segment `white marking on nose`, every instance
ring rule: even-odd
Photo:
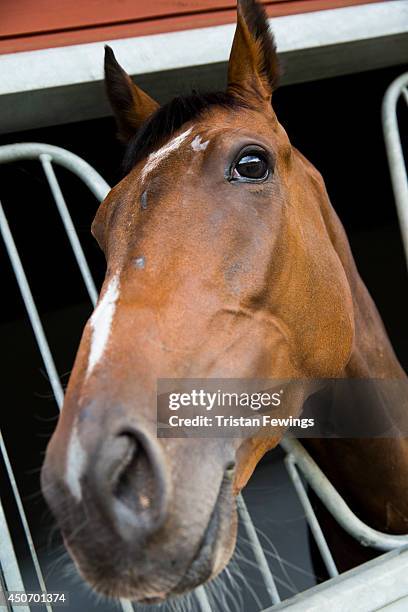
[[[92,333],[87,372],[87,377],[101,358],[108,342],[112,323],[119,294],[119,276],[115,275],[110,282],[102,298],[93,313],[90,322]]]
[[[182,133],[178,136],[174,138],[165,145],[158,150],[150,154],[144,167],[141,176],[141,180],[143,181],[147,175],[149,173],[166,157],[171,153],[179,148],[180,146],[189,135],[193,129],[192,127]]]
[[[68,447],[66,462],[66,477],[65,475],[66,482],[72,494],[79,503],[82,497],[81,485],[80,480],[84,471],[87,455],[81,444],[78,433],[77,425],[77,421],[75,421]]]
[[[191,143],[191,146],[194,151],[198,152],[206,149],[209,143],[209,140],[208,140],[204,142],[203,143],[200,136],[196,136]]]

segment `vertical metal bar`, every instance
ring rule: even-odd
[[[0,201],[0,229],[20,290],[35,336],[49,379],[58,407],[61,409],[63,402],[63,392],[53,359],[45,335],[38,313],[23,267],[13,238],[2,206]]]
[[[120,599],[120,604],[123,612],[134,612],[134,609],[132,604],[131,601],[124,599]]]
[[[24,591],[24,586],[19,567],[13,546],[11,536],[8,527],[3,507],[0,500],[0,566],[2,569],[7,590],[12,591]],[[30,608],[27,606],[19,606],[19,611],[24,612],[30,612]]]
[[[242,495],[237,496],[237,505],[240,517],[244,525],[254,553],[255,558],[257,562],[265,584],[266,589],[274,604],[279,603],[281,600],[271,571],[251,518]]]
[[[58,182],[51,162],[53,158],[48,154],[40,154],[40,160],[57,207],[79,268],[85,285],[92,303],[94,307],[98,297],[98,294],[87,262],[70,214]]]
[[[201,612],[212,612],[212,609],[208,599],[207,595],[203,586],[201,586],[196,589],[194,593],[198,601]]]
[[[44,579],[37,555],[32,537],[21,498],[6,448],[4,442],[1,431],[0,432],[0,450],[4,460],[7,472],[15,498],[23,528],[26,538],[40,588],[44,593],[47,591]],[[47,611],[52,612],[52,606],[48,603],[45,604]]]
[[[0,599],[4,593],[5,594],[8,589],[7,588],[5,579],[3,571],[0,562]],[[4,605],[0,605],[0,611],[3,612],[13,612],[13,611],[10,605],[10,602],[6,601],[5,600]]]
[[[330,577],[334,577],[338,575],[338,571],[335,563],[319,523],[305,489],[296,468],[295,460],[292,454],[290,454],[285,457],[285,463],[287,470],[295,488],[300,501],[305,512],[306,518],[322,557]]]
[[[18,252],[13,238],[2,206],[0,202],[0,229],[19,287],[37,342],[58,406],[61,408],[63,401],[63,392],[55,366],[45,335]],[[25,512],[2,436],[0,431],[0,449],[2,453],[19,512],[39,584],[42,590],[47,591],[36,553]],[[52,608],[48,603],[46,607],[49,612],[52,612]]]
[[[387,90],[383,100],[382,111],[382,120],[384,137],[388,159],[391,179],[404,247],[407,266],[408,266],[408,180],[405,162],[398,125],[397,110],[397,106],[398,100],[402,92],[408,83],[408,74],[404,74],[394,81]]]

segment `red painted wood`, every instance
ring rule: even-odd
[[[128,0],[87,0],[83,2],[74,2],[70,0],[18,0],[2,0],[2,18],[0,24],[0,35],[33,34],[39,32],[82,28],[86,27],[134,21],[150,20],[165,17],[234,9],[236,5],[236,0],[155,0],[151,2]],[[271,3],[285,2],[288,0],[275,0]]]
[[[71,0],[0,0],[0,53],[4,53],[90,42],[217,25],[235,21],[236,0],[157,0],[148,3],[144,0],[83,0],[79,2]],[[263,0],[269,16],[277,16],[375,2],[380,0]]]

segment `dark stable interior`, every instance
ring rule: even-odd
[[[387,86],[408,67],[398,67],[280,88],[274,96],[274,106],[294,145],[314,163],[324,176],[331,200],[346,229],[358,267],[380,311],[396,352],[405,368],[408,364],[408,286],[403,253],[381,128],[381,101]],[[50,586],[70,591],[72,610],[115,609],[109,602],[97,601],[67,567],[68,563],[39,491],[39,471],[47,441],[56,423],[57,410],[4,246],[0,240],[2,280],[1,337],[2,404],[0,425]],[[40,165],[36,162],[20,162],[0,167],[0,197],[16,240],[63,384],[67,383],[83,326],[92,310]],[[251,513],[264,535],[262,540],[283,596],[288,596],[315,583],[303,513],[284,471],[281,451],[277,450],[265,457],[244,493]],[[119,179],[122,148],[116,139],[113,118],[90,121],[1,136],[0,144],[33,141],[49,143],[69,149],[87,160],[113,186]],[[104,258],[89,231],[97,206],[96,200],[79,181],[63,169],[57,168],[57,174],[98,286],[104,277]],[[247,547],[244,534],[238,545],[237,561],[251,588],[246,586],[242,576],[237,578],[244,599],[240,609],[252,610],[270,603]],[[38,589],[28,562],[28,553],[4,468],[0,461],[0,489],[18,554],[23,564],[26,588]],[[400,114],[401,133],[408,134],[407,117]]]

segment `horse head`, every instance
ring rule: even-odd
[[[113,188],[97,212],[91,229],[107,259],[107,270],[99,301],[85,328],[70,380],[60,420],[47,450],[42,476],[43,492],[58,521],[67,546],[81,574],[98,592],[152,603],[189,590],[218,574],[226,565],[234,549],[237,525],[235,495],[245,484],[262,455],[279,442],[279,435],[266,439],[158,439],[156,433],[156,383],[159,378],[315,379],[340,376],[351,356],[354,331],[352,296],[342,254],[348,248],[341,225],[332,209],[320,174],[291,144],[274,111],[272,100],[279,74],[276,50],[263,8],[251,0],[239,0],[237,25],[228,66],[228,84],[226,92],[179,97],[161,107],[131,81],[108,47],[105,59],[106,89],[126,148],[124,178]],[[304,398],[296,396],[291,405],[292,414],[300,414]]]

